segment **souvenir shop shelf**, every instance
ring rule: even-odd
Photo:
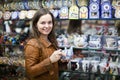
[[[60,74],[61,72],[60,80],[73,80],[71,79],[80,80],[119,80],[120,79],[120,75],[113,75],[108,72],[109,73],[102,74],[98,72],[94,73],[93,72],[89,72],[75,71],[61,71]]]
[[[116,2],[117,0],[22,0],[13,1],[13,0],[5,0],[5,2],[3,4],[0,3],[0,20],[3,20],[3,33],[2,37],[0,37],[0,40],[2,38],[4,41],[0,44],[0,48],[2,48],[3,52],[0,58],[2,58],[1,64],[0,64],[0,73],[2,70],[6,70],[10,76],[10,77],[15,77],[16,78],[16,75],[19,77],[20,74],[21,74],[21,72],[19,73],[19,70],[23,70],[23,73],[24,73],[24,68],[21,67],[21,66],[15,66],[16,64],[15,63],[14,60],[11,60],[11,58],[14,59],[14,58],[11,57],[15,56],[16,58],[19,58],[19,61],[23,61],[19,63],[24,63],[24,56],[21,55],[22,53],[21,51],[22,51],[23,47],[20,46],[18,45],[23,45],[27,35],[28,36],[28,34],[27,33],[29,33],[29,27],[31,23],[29,23],[30,19],[32,18],[36,10],[40,8],[49,8],[51,12],[53,13],[55,18],[60,21],[63,21],[63,20],[81,19],[81,20],[120,20],[120,14],[119,13],[120,10],[119,10],[120,5],[118,0],[118,2]],[[75,78],[80,80],[110,80],[110,78],[114,80],[119,80],[120,78],[120,64],[118,63],[120,58],[119,58],[119,45],[115,43],[118,42],[119,38],[112,38],[113,39],[113,42],[111,41],[111,43],[107,43],[105,40],[104,41],[102,40],[104,42],[104,44],[108,44],[107,46],[106,45],[101,44],[100,39],[94,42],[92,40],[94,37],[88,40],[87,41],[91,41],[87,43],[85,37],[79,37],[82,41],[83,43],[79,45],[77,45],[78,43],[75,43],[75,46],[74,47],[72,47],[73,45],[68,47],[61,47],[66,53],[69,53],[66,58],[64,56],[63,59],[72,59],[68,62],[69,64],[66,64],[68,70],[61,71],[60,80],[68,80],[73,78]],[[0,75],[0,79],[1,79],[1,76],[4,79],[5,76],[7,79],[10,79],[6,77],[6,75],[2,74]],[[12,30],[14,33],[20,33],[18,35],[9,34]],[[12,71],[8,71],[12,69],[9,69],[11,66],[13,67],[13,70]],[[94,34],[95,38],[101,38],[95,35]],[[112,44],[112,49],[111,48],[109,48],[110,44]],[[9,61],[10,63],[14,63],[13,65],[9,65]],[[79,58],[76,58],[76,55],[79,56]],[[21,34],[21,32],[24,32],[24,34]],[[84,47],[78,47],[78,46],[84,46]],[[85,45],[89,43],[90,45]],[[58,44],[61,46],[61,43]],[[13,71],[13,73],[9,73],[9,72],[12,72]],[[22,59],[18,57],[22,57]],[[4,61],[8,63],[4,63]],[[83,65],[81,63],[85,63]],[[18,73],[16,74],[16,72],[18,71]],[[14,72],[16,75],[14,76]],[[11,30],[11,28],[14,28]],[[6,31],[8,34],[6,34]],[[107,39],[107,37],[104,38]],[[75,42],[78,42],[78,41],[75,41]],[[21,75],[21,76],[24,76],[24,75]],[[76,55],[73,54],[75,53]],[[83,40],[83,38],[85,39]],[[17,41],[19,41],[18,43]],[[116,58],[116,56],[118,57]],[[4,57],[6,57],[5,59]],[[100,64],[98,65],[98,63]],[[105,66],[103,66],[105,64]],[[100,72],[99,70],[101,70]],[[24,27],[21,27],[24,26]],[[110,42],[110,39],[109,42]],[[71,55],[74,55],[74,56]],[[74,59],[73,58],[74,57]],[[117,64],[117,66],[116,65]]]

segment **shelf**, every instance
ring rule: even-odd
[[[114,49],[105,49],[99,48],[101,49],[95,49],[85,48],[73,47],[73,49],[81,50],[85,50],[92,51],[90,50],[97,51],[103,51],[101,50],[108,51],[113,51],[120,52],[120,50]],[[63,47],[59,47],[62,49],[66,48],[62,46]],[[68,46],[67,48],[69,48]]]
[[[92,19],[89,18],[87,19],[75,19],[78,20],[120,20],[120,18],[92,18],[94,19],[90,18]],[[73,19],[64,19],[56,18],[56,20],[75,20]]]
[[[75,71],[71,71],[65,70],[67,71],[60,71],[60,80],[66,80],[66,78],[70,80],[72,78],[73,78],[76,80],[104,80],[102,79],[109,80],[114,80],[112,79],[116,80],[120,80],[120,75],[112,75],[107,73],[105,74],[95,73],[87,72]],[[75,79],[75,78],[76,78],[77,79]]]

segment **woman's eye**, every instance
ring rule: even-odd
[[[45,24],[45,22],[41,22],[41,24]]]
[[[52,21],[51,21],[49,22],[48,23],[48,24],[52,24]]]

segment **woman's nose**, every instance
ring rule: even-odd
[[[49,27],[49,24],[47,23],[46,22],[45,27]]]

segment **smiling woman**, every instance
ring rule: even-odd
[[[32,20],[32,24],[31,33],[30,37],[26,45],[25,46],[25,63],[26,73],[29,80],[58,80],[58,61],[60,60],[61,56],[65,55],[64,54],[61,50],[62,49],[58,49],[56,38],[54,31],[54,18],[51,12],[49,12],[49,10],[41,8],[41,9],[36,12]]]
[[[42,33],[40,34],[47,35],[51,32],[51,31],[53,27],[52,20],[52,18],[50,14],[46,14],[44,15],[38,20],[37,25],[38,30]]]

